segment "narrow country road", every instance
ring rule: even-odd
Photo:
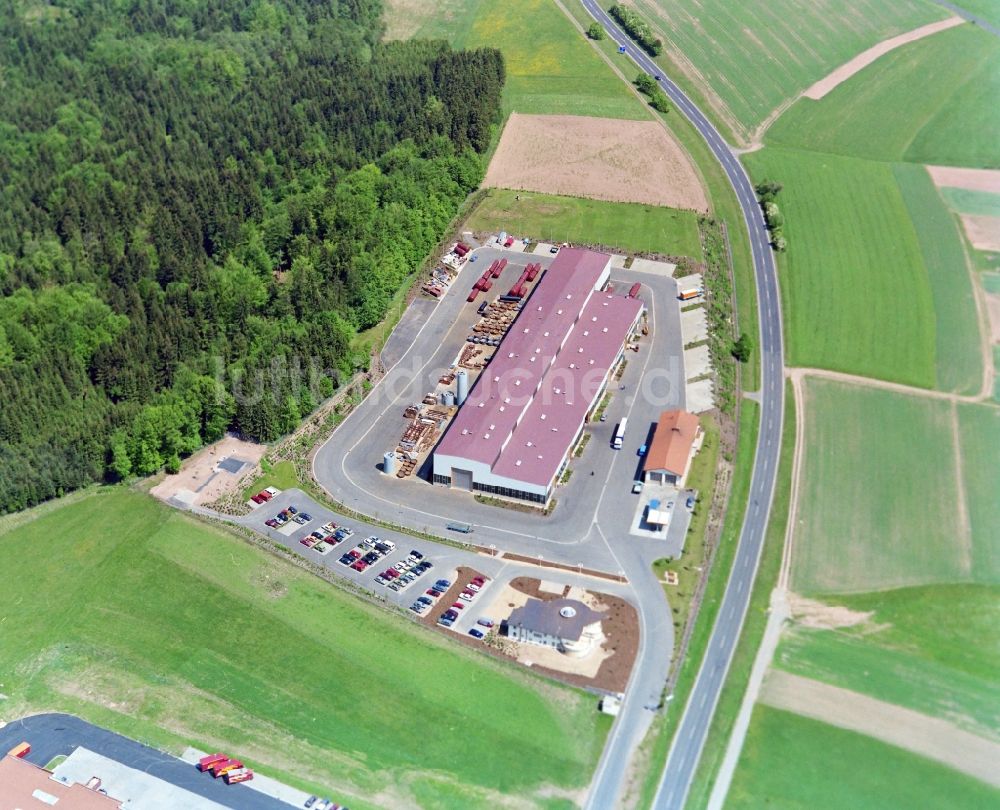
[[[763,544],[773,495],[780,450],[784,405],[782,324],[776,268],[762,214],[749,177],[732,151],[706,117],[642,50],[632,41],[594,0],[582,0],[584,7],[625,50],[625,55],[651,76],[662,76],[660,83],[677,110],[687,117],[700,133],[723,168],[736,193],[748,232],[754,265],[759,319],[759,342],[761,353],[760,429],[746,511],[731,574],[701,667],[673,741],[654,801],[656,810],[682,808],[689,790],[747,610]],[[621,786],[620,769],[604,769],[594,780],[586,807],[596,810],[615,806]],[[602,772],[619,778],[602,778]]]

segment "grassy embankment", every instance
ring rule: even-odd
[[[759,405],[748,400],[741,404],[738,444],[733,462],[734,470],[727,513],[731,518],[726,520],[713,563],[713,575],[708,578],[686,655],[676,672],[672,697],[664,713],[656,719],[640,750],[639,777],[635,787],[638,797],[638,806],[648,808],[651,804],[669,748],[701,663],[722,599],[732,564],[748,498],[750,478],[759,425]]]
[[[467,227],[475,231],[489,231],[504,227],[512,233],[523,234],[547,241],[594,244],[636,252],[686,256],[699,260],[702,252],[699,238],[697,216],[694,212],[650,205],[610,202],[580,198],[492,188],[467,221]]]
[[[256,768],[306,789],[330,793],[354,806],[493,806],[503,795],[520,794],[539,807],[561,806],[542,786],[583,787],[599,753],[609,723],[595,714],[591,699],[448,643],[391,613],[369,606],[285,562],[134,492],[114,490],[85,493],[5,522],[0,532],[0,569],[6,573],[0,607],[5,629],[0,652],[5,720],[40,709],[68,711],[129,736],[177,752],[186,745],[236,751]],[[462,756],[455,756],[454,737],[462,728]],[[450,734],[427,734],[428,729],[451,730]]]
[[[778,580],[783,554],[790,504],[792,472],[795,443],[796,412],[790,384],[786,384],[785,413],[782,434],[782,447],[773,502],[764,545],[743,628],[733,656],[729,674],[720,693],[718,705],[709,728],[701,758],[692,783],[687,803],[688,808],[701,808],[706,806],[749,680],[750,673],[767,624],[770,595]]]

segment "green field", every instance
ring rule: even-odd
[[[538,240],[601,245],[628,251],[690,256],[700,260],[702,255],[696,214],[690,211],[638,204],[609,202],[589,199],[496,189],[491,189],[466,223],[472,230],[489,232],[501,229]]]
[[[931,388],[936,382],[935,308],[921,247],[891,165],[795,150],[770,148],[743,157],[755,179],[772,178],[785,184],[778,201],[785,215],[788,250],[779,266],[789,366],[821,367]]]
[[[726,109],[713,115],[712,104],[704,111],[738,133],[749,134],[777,108],[862,51],[884,39],[947,16],[946,11],[929,3],[906,0],[890,4],[872,0],[801,2],[794,0],[749,0],[740,4],[722,0],[639,0],[636,4],[658,28],[664,39],[666,60],[691,67],[670,69],[671,78],[684,77],[705,95],[705,89],[724,104]]]
[[[997,27],[1000,27],[1000,2],[997,0],[962,0],[960,6],[967,11],[978,16]]]
[[[794,626],[784,634],[774,661],[779,668],[867,695],[929,715],[946,719],[976,734],[1000,741],[1000,683],[995,676],[1000,666],[1000,587],[962,584],[899,589],[868,594],[830,597],[829,603],[872,614],[871,618],[858,626],[828,630]]]
[[[424,5],[422,23],[407,28],[417,36],[446,38],[457,48],[494,47],[501,50],[506,60],[507,81],[504,97],[506,110],[530,114],[570,114],[629,119],[648,120],[650,115],[645,106],[588,45],[583,33],[577,32],[552,0],[515,0],[501,4],[474,1],[469,3],[445,0]],[[386,18],[414,14],[414,9],[404,0],[391,0],[387,3]]]
[[[811,379],[805,383],[805,441],[793,570],[793,587],[801,593],[866,591],[909,584],[966,580],[969,576],[969,560],[962,555],[963,542],[955,538],[954,507],[957,500],[957,474],[952,443],[951,405],[939,401]]]
[[[1000,147],[996,135],[1000,126],[1000,39],[972,25],[962,25],[905,46],[887,54],[818,101],[802,99],[781,116],[768,132],[767,143],[882,160],[992,168],[1000,168]]]
[[[932,761],[865,736],[780,710],[758,705],[755,709],[744,747],[726,803],[726,808],[808,808],[812,810],[884,810],[888,808],[994,808],[1000,800],[999,792],[980,782]]]
[[[996,464],[1000,442],[999,410],[993,405],[956,406],[944,401],[814,379],[806,381],[805,441],[793,570],[793,587],[801,593],[849,593],[931,583],[972,582],[1000,584],[1000,531],[1000,465]],[[962,505],[968,510],[970,527],[962,526]],[[962,448],[955,447],[954,435],[960,435]]]
[[[982,581],[1000,583],[1000,408],[975,405],[960,405],[958,409],[960,440],[966,495],[969,506],[969,519],[976,542],[973,548],[973,564],[977,572],[983,572]]]
[[[262,771],[360,807],[492,807],[514,794],[539,807],[562,807],[557,791],[584,787],[595,764],[609,723],[595,713],[594,699],[471,652],[358,599],[238,539],[197,522],[140,494],[116,490],[55,503],[5,522],[0,530],[2,644],[0,648],[4,720],[39,709],[68,711],[135,738],[178,752],[185,745],[234,751]]]
[[[979,321],[973,289],[959,227],[924,168],[915,164],[894,164],[893,172],[909,214],[919,244],[932,294],[935,317],[935,334],[936,382],[938,388],[963,394],[978,394],[982,388],[983,360],[980,344]]]

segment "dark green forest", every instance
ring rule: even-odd
[[[17,510],[88,483],[177,468],[182,457],[231,429],[250,439],[269,441],[290,430],[366,358],[352,356],[351,338],[384,317],[389,300],[444,234],[464,198],[482,180],[482,154],[499,119],[504,67],[498,50],[453,51],[444,42],[381,43],[380,0],[0,0],[0,512]]]

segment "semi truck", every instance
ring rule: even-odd
[[[240,768],[227,772],[224,776],[225,784],[235,784],[253,779],[253,771],[248,768]]]

